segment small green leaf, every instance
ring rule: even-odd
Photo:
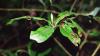
[[[74,33],[72,29],[69,25],[64,23],[64,24],[61,25],[60,30],[61,34],[66,37],[76,46],[78,46],[79,43],[80,45],[80,41],[81,41],[79,37],[76,33]]]
[[[45,26],[41,27],[35,31],[31,31],[30,38],[31,39],[37,41],[37,43],[41,43],[45,41],[51,36],[54,31],[54,29],[50,26]]]
[[[74,14],[67,11],[64,12],[60,13],[58,16],[58,17],[56,21],[56,25],[63,19],[65,19],[63,18],[71,15]]]
[[[51,12],[51,22],[53,23],[54,20],[53,15]]]
[[[52,24],[51,20],[50,13],[47,14],[47,19],[48,25],[51,25]]]
[[[6,24],[6,25],[10,25],[16,22],[18,20],[25,19],[29,20],[28,19],[32,17],[28,16],[21,16],[23,17],[14,18],[9,20]]]
[[[12,19],[6,23],[6,25],[10,25],[14,23],[15,21],[16,20]]]

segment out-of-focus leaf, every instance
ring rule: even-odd
[[[14,18],[9,20],[6,24],[6,25],[10,25],[16,22],[18,20],[25,19],[29,20],[28,19],[32,17],[28,16],[21,16],[23,17]]]
[[[6,23],[6,25],[10,25],[16,22],[14,21],[16,20],[12,19]]]
[[[45,8],[46,5],[44,1],[43,0],[39,0],[39,1]]]
[[[65,19],[63,18],[71,15],[74,14],[67,11],[61,13],[60,13],[59,13],[58,17],[55,22],[57,23],[55,23],[56,25],[63,19]]]
[[[100,35],[100,32],[96,30],[92,30],[89,34],[91,36],[95,36],[95,37]]]
[[[94,18],[100,20],[100,17],[98,16]]]
[[[38,56],[47,56],[47,55],[51,50],[51,48],[50,48],[45,51],[38,54]]]
[[[49,0],[51,5],[53,4],[53,1],[51,0]]]
[[[80,45],[81,40],[77,34],[73,32],[72,28],[67,24],[65,23],[61,25],[60,30],[61,34],[66,37],[76,46],[78,46],[79,43]]]
[[[36,56],[37,52],[38,51],[33,51],[31,47],[32,47],[32,43],[31,41],[28,45],[28,52],[29,56]]]
[[[5,50],[5,54],[9,56],[18,56],[10,50]]]
[[[95,16],[99,13],[100,9],[100,7],[96,7],[94,10],[89,13],[89,15],[91,15]]]
[[[41,43],[45,41],[51,36],[54,31],[54,29],[50,26],[44,26],[39,28],[35,31],[31,31],[30,38],[30,39],[34,40],[38,43]]]

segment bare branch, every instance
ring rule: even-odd
[[[58,12],[54,10],[45,10],[47,9],[43,10],[45,9],[40,9],[28,8],[6,8],[8,9],[4,8],[0,8],[0,11],[32,11],[45,12],[50,12],[58,14],[60,12]]]
[[[68,56],[72,56],[63,46],[55,37],[54,40],[65,52]]]
[[[95,56],[97,52],[100,48],[100,44],[98,44],[98,45],[94,51],[91,56]]]
[[[71,13],[77,1],[78,0],[75,0],[72,5],[70,9],[70,13]]]

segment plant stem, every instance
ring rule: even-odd
[[[87,43],[89,43],[96,44],[96,45],[100,43],[100,41],[87,41]]]
[[[94,51],[91,56],[95,56],[100,47],[100,44],[98,44],[98,45]]]
[[[65,50],[65,52],[68,56],[72,56],[63,46],[55,37],[54,40],[63,50],[64,52]]]

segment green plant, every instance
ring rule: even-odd
[[[76,21],[74,21],[75,17],[68,17],[72,15],[73,15],[73,14],[77,16],[79,15],[81,15],[77,13],[67,11],[63,12],[60,13],[56,16],[55,17],[53,13],[48,14],[47,19],[40,17],[28,16],[24,16],[16,18],[11,19],[5,24],[7,25],[11,25],[16,23],[18,19],[19,20],[22,20],[20,19],[26,20],[30,20],[32,24],[33,20],[34,22],[41,21],[41,20],[46,22],[49,24],[42,25],[41,23],[41,25],[38,29],[33,31],[34,30],[31,30],[30,35],[31,36],[29,36],[31,40],[35,40],[37,43],[41,43],[47,41],[48,41],[49,38],[53,35],[54,31],[58,28],[60,29],[60,33],[64,36],[70,40],[70,42],[71,42],[76,46],[77,46],[81,43],[81,39],[79,38],[82,36],[82,32],[85,36],[85,39],[79,47],[79,49],[81,49],[83,45],[87,42],[89,41],[86,40],[88,35],[87,34],[79,25],[79,24],[76,23]],[[51,48],[50,48],[47,50],[43,52],[39,53],[37,52],[39,51],[35,51],[31,50],[32,43],[29,43],[28,47],[27,45],[28,50],[28,54],[31,56],[36,56],[38,53],[38,56],[43,56],[47,55],[47,52],[48,54],[51,50]],[[89,34],[91,36],[98,36],[100,35],[99,31],[93,30],[94,31],[90,31]],[[56,41],[58,45],[69,55],[67,51],[66,50],[62,45],[61,47],[61,43],[54,37],[53,37],[55,41],[55,43]],[[93,12],[85,14],[86,13],[81,14],[82,15],[84,16],[91,15],[95,16],[97,12],[95,11],[97,11],[96,8]],[[11,53],[13,52],[8,51],[7,53],[6,51],[6,54],[11,56],[16,55]],[[73,31],[74,28],[77,29],[77,33]],[[99,20],[99,17],[98,18]]]
[[[0,55],[1,56],[1,53],[4,56],[19,56],[18,53],[21,52],[25,52],[27,56],[28,53],[28,56],[48,56],[48,54],[51,53],[51,55],[52,56],[58,56],[56,55],[52,55],[51,51],[52,52],[54,52],[55,50],[50,50],[53,49],[58,49],[60,50],[56,50],[59,53],[57,53],[59,56],[66,56],[67,53],[68,56],[73,56],[73,51],[70,45],[67,45],[70,43],[67,43],[61,40],[61,41],[58,40],[59,36],[54,37],[53,34],[55,34],[55,31],[59,29],[60,31],[59,33],[63,35],[64,37],[60,37],[66,39],[67,37],[70,41],[72,43],[76,46],[74,49],[78,46],[78,50],[75,56],[81,56],[81,53],[84,56],[90,56],[91,52],[85,54],[85,52],[84,48],[87,49],[89,49],[84,47],[89,43],[91,43],[95,46],[94,44],[98,45],[94,51],[91,56],[95,56],[98,51],[100,48],[100,42],[98,40],[96,41],[92,41],[87,39],[94,39],[99,39],[100,33],[97,24],[96,27],[89,29],[86,27],[81,28],[82,25],[79,25],[80,23],[77,24],[75,20],[74,22],[74,19],[78,19],[79,21],[83,22],[83,24],[85,23],[84,19],[86,19],[87,23],[89,19],[89,23],[92,25],[93,25],[91,19],[95,19],[98,23],[100,23],[100,17],[95,17],[100,10],[100,8],[98,7],[97,7],[92,11],[89,13],[84,13],[82,12],[87,12],[87,10],[91,10],[92,9],[98,4],[96,0],[87,1],[83,0],[77,1],[79,0],[58,0],[60,1],[54,0],[24,0],[20,1],[16,0],[12,0],[8,2],[6,2],[3,0],[1,0],[1,6],[0,11],[2,11],[0,15],[0,32],[1,33],[2,33],[1,30],[6,33],[5,29],[3,30],[1,29],[6,28],[5,27],[5,22],[7,22],[6,25],[12,25],[14,26],[14,29],[16,36],[11,35],[12,38],[8,39],[9,38],[8,35],[3,37],[7,37],[7,41],[8,42],[4,41],[5,43],[3,43],[2,42],[0,38],[0,42],[1,46],[0,47],[1,48],[3,47],[6,48],[6,44],[7,43],[9,43],[10,39],[14,38],[13,40],[17,40],[13,37],[19,36],[18,37],[20,38],[19,34],[20,35],[22,36],[23,34],[22,34],[18,33],[21,31],[16,27],[24,29],[23,28],[25,27],[19,27],[21,26],[19,21],[22,20],[21,23],[24,19],[26,23],[26,21],[29,20],[28,22],[33,23],[33,22],[39,23],[39,24],[40,27],[35,30],[34,29],[32,30],[31,28],[30,36],[29,36],[31,40],[35,40],[32,42],[28,41],[30,42],[28,44],[24,46],[25,50],[22,49],[22,46],[17,46],[20,48],[15,47],[16,51],[14,53],[12,49],[14,49],[12,46],[11,49],[4,50],[0,49]],[[46,41],[48,41],[48,39],[52,39],[49,37],[53,37],[52,41],[53,40],[58,45],[53,46],[53,48],[51,47],[42,52],[41,52],[37,50],[32,50],[34,49],[31,49],[35,47],[31,47],[36,44],[36,47],[39,44],[45,44]],[[7,20],[3,19],[3,17],[6,18],[11,17],[15,17],[20,16],[20,14],[26,15],[26,13],[27,12],[30,14],[27,14],[32,16],[24,16],[16,18],[10,19],[9,22],[7,18]],[[44,21],[49,24],[42,25],[40,22]],[[34,17],[34,13],[38,14],[39,11],[39,17]],[[70,47],[71,52],[69,51],[65,45],[62,44],[65,44],[69,47]],[[46,12],[52,12],[45,16],[44,17],[45,11]],[[69,17],[74,14],[76,16],[74,17]],[[6,16],[2,14],[6,14],[5,12],[7,12],[7,15]],[[0,34],[0,36],[2,39],[2,36],[4,35]],[[77,17],[81,15],[81,18]],[[29,28],[30,27],[26,26],[28,24],[24,25]],[[84,32],[83,28],[86,28],[85,30]],[[76,32],[72,29],[74,29],[78,32]],[[54,47],[56,46],[59,47],[59,48]],[[69,10],[70,11],[65,11],[65,10]],[[55,14],[58,14],[56,17]],[[59,54],[60,52],[62,54],[60,55]],[[73,13],[75,12],[79,12],[77,13]],[[92,15],[91,17],[88,15]],[[86,26],[88,26],[87,24],[86,22]],[[15,41],[15,45],[16,45],[16,41]],[[62,55],[64,53],[65,53],[65,55]],[[39,4],[40,2],[42,4]],[[4,5],[8,4],[7,5],[7,6]],[[20,12],[20,13],[17,12],[21,11]],[[44,16],[43,19],[42,16]],[[10,30],[8,28],[6,29]],[[26,34],[24,34],[24,35],[28,35]],[[82,35],[83,33],[84,35],[84,36]],[[90,46],[92,45],[88,44]],[[41,45],[38,46],[41,47]],[[61,12],[64,11],[66,12]],[[21,13],[24,12],[25,12],[25,13]],[[6,35],[5,33],[3,34]],[[82,37],[84,38],[79,38]],[[19,38],[19,40],[18,43],[20,40]],[[39,3],[37,3],[38,1]],[[74,12],[72,12],[73,10]],[[3,24],[4,22],[4,26]],[[24,24],[23,22],[22,24]],[[6,26],[8,27],[10,26]],[[11,33],[10,31],[9,33]],[[65,36],[66,38],[64,38]],[[61,48],[61,50],[59,49]],[[62,52],[63,50],[64,52]],[[2,13],[3,12],[5,13]],[[62,13],[59,13],[60,12]],[[15,15],[12,15],[13,14]],[[84,17],[85,16],[87,17]],[[90,18],[87,18],[88,17]],[[37,42],[34,42],[35,41]]]
[[[67,17],[71,15],[75,13],[71,13],[67,11],[59,13],[57,17],[53,17],[55,16],[51,13],[50,15],[50,19],[49,17],[47,21],[45,18],[38,17],[24,16],[17,18],[11,19],[8,23],[7,21],[7,25],[10,24],[12,24],[14,21],[22,19],[30,20],[31,19],[36,21],[39,20],[43,20],[49,23],[47,24],[49,25],[42,26],[36,30],[35,31],[31,31],[30,35],[30,39],[34,40],[39,43],[41,43],[48,40],[49,38],[53,33],[57,27],[59,27],[61,34],[66,37],[76,46],[78,46],[78,43],[79,45],[81,41],[80,36],[80,35],[83,31],[83,30],[74,20],[73,22],[74,17],[69,18]],[[78,34],[73,31],[72,28],[77,28],[78,30]],[[65,20],[62,19],[66,18],[65,19]],[[67,22],[70,21],[72,22]]]

